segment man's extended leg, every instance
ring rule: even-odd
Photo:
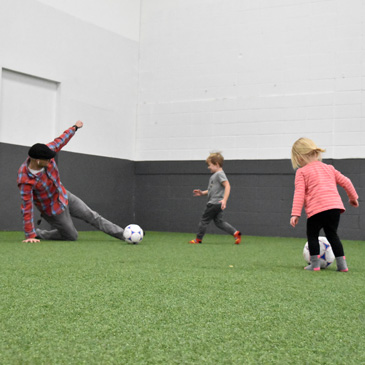
[[[69,200],[69,207],[70,213],[72,217],[78,218],[90,224],[99,230],[109,235],[119,239],[123,239],[123,233],[124,229],[102,217],[96,212],[92,210],[79,198],[68,191],[67,192]]]

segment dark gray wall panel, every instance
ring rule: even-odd
[[[22,218],[20,212],[20,197],[18,188],[16,182],[18,169],[25,159],[29,148],[25,147],[8,144],[0,143],[0,180],[1,184],[0,195],[0,223],[1,221],[0,229],[5,230],[22,230]]]
[[[305,237],[305,228],[306,220],[304,211],[298,225],[294,230],[289,224],[294,188],[294,182],[295,174],[291,166],[290,160],[271,160],[247,161],[241,160],[233,161],[225,161],[224,169],[229,179],[232,188],[228,206],[224,214],[227,221],[247,235],[279,236],[288,237]],[[135,162],[136,182],[136,220],[147,230],[189,232],[195,235],[200,218],[206,203],[206,197],[193,197],[192,192],[194,188],[206,189],[210,174],[204,161],[163,161],[151,162]],[[343,189],[339,188],[347,210],[342,216],[339,233],[343,239],[365,239],[364,224],[364,207],[360,203],[360,208],[356,209],[349,206],[347,197]],[[365,159],[348,159],[346,160],[325,160],[324,162],[332,164],[352,180],[360,196],[364,196],[365,168]],[[212,223],[206,233],[222,233]]]
[[[202,213],[205,209],[206,197],[193,197],[192,192],[194,188],[206,189],[210,175],[204,161],[152,161],[138,162],[86,155],[62,151],[58,156],[58,164],[62,181],[66,188],[82,199],[92,208],[111,221],[122,226],[136,222],[146,230],[162,231],[191,232],[194,237]],[[230,181],[232,189],[225,216],[230,223],[247,235],[281,236],[286,237],[305,237],[305,217],[304,212],[297,228],[293,229],[289,223],[294,187],[294,172],[291,167],[290,160],[268,160],[250,161],[238,160],[225,162],[224,169]],[[18,169],[27,156],[28,147],[0,143],[0,230],[22,230],[22,218],[20,212],[20,200],[16,180]],[[333,165],[352,180],[360,196],[360,208],[356,209],[349,206],[347,197],[342,188],[338,188],[348,211],[342,215],[339,232],[342,239],[354,239],[365,240],[365,208],[361,200],[365,193],[365,159],[348,159],[346,160],[324,160]],[[91,227],[79,221],[74,221],[79,230],[91,230]],[[211,224],[208,229],[208,233],[223,233]]]
[[[94,210],[106,218],[119,225],[124,226],[134,221],[134,165],[131,161],[93,156],[61,151],[57,157],[61,180],[65,187],[83,200]],[[0,143],[0,179],[1,183],[0,196],[1,201],[0,210],[0,230],[23,230],[20,208],[20,197],[16,182],[17,171],[26,158],[29,147]],[[93,228],[83,222],[75,220],[75,226],[81,230],[92,230]],[[35,216],[39,218],[39,213],[35,208]],[[43,222],[41,227],[46,227],[46,223]]]

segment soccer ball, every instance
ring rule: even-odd
[[[142,241],[144,234],[144,233],[140,226],[139,226],[135,224],[129,224],[124,230],[123,234],[125,241],[130,243],[137,244]]]
[[[318,237],[320,248],[320,265],[321,269],[324,269],[331,265],[335,258],[332,248],[326,237]],[[306,242],[306,243],[303,250],[303,256],[305,261],[309,264],[310,264],[310,255],[308,246],[308,242]]]

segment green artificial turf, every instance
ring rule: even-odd
[[[335,264],[319,272],[303,271],[305,264],[301,254],[306,239],[258,237],[244,237],[242,245],[233,245],[233,237],[222,235],[207,235],[202,245],[190,245],[186,242],[195,236],[190,234],[149,232],[140,245],[129,245],[98,232],[80,232],[78,242],[60,242],[22,243],[23,232],[0,232],[0,364],[325,364],[365,364],[365,299],[364,282],[365,242],[343,241],[350,271],[346,273],[336,272]]]

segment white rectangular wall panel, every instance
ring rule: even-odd
[[[9,70],[3,69],[1,75],[1,95],[0,136],[0,142],[22,145],[32,145],[39,142],[46,143],[54,139],[54,135],[57,123],[57,93],[58,83],[50,80],[41,79],[33,76],[19,73]]]

